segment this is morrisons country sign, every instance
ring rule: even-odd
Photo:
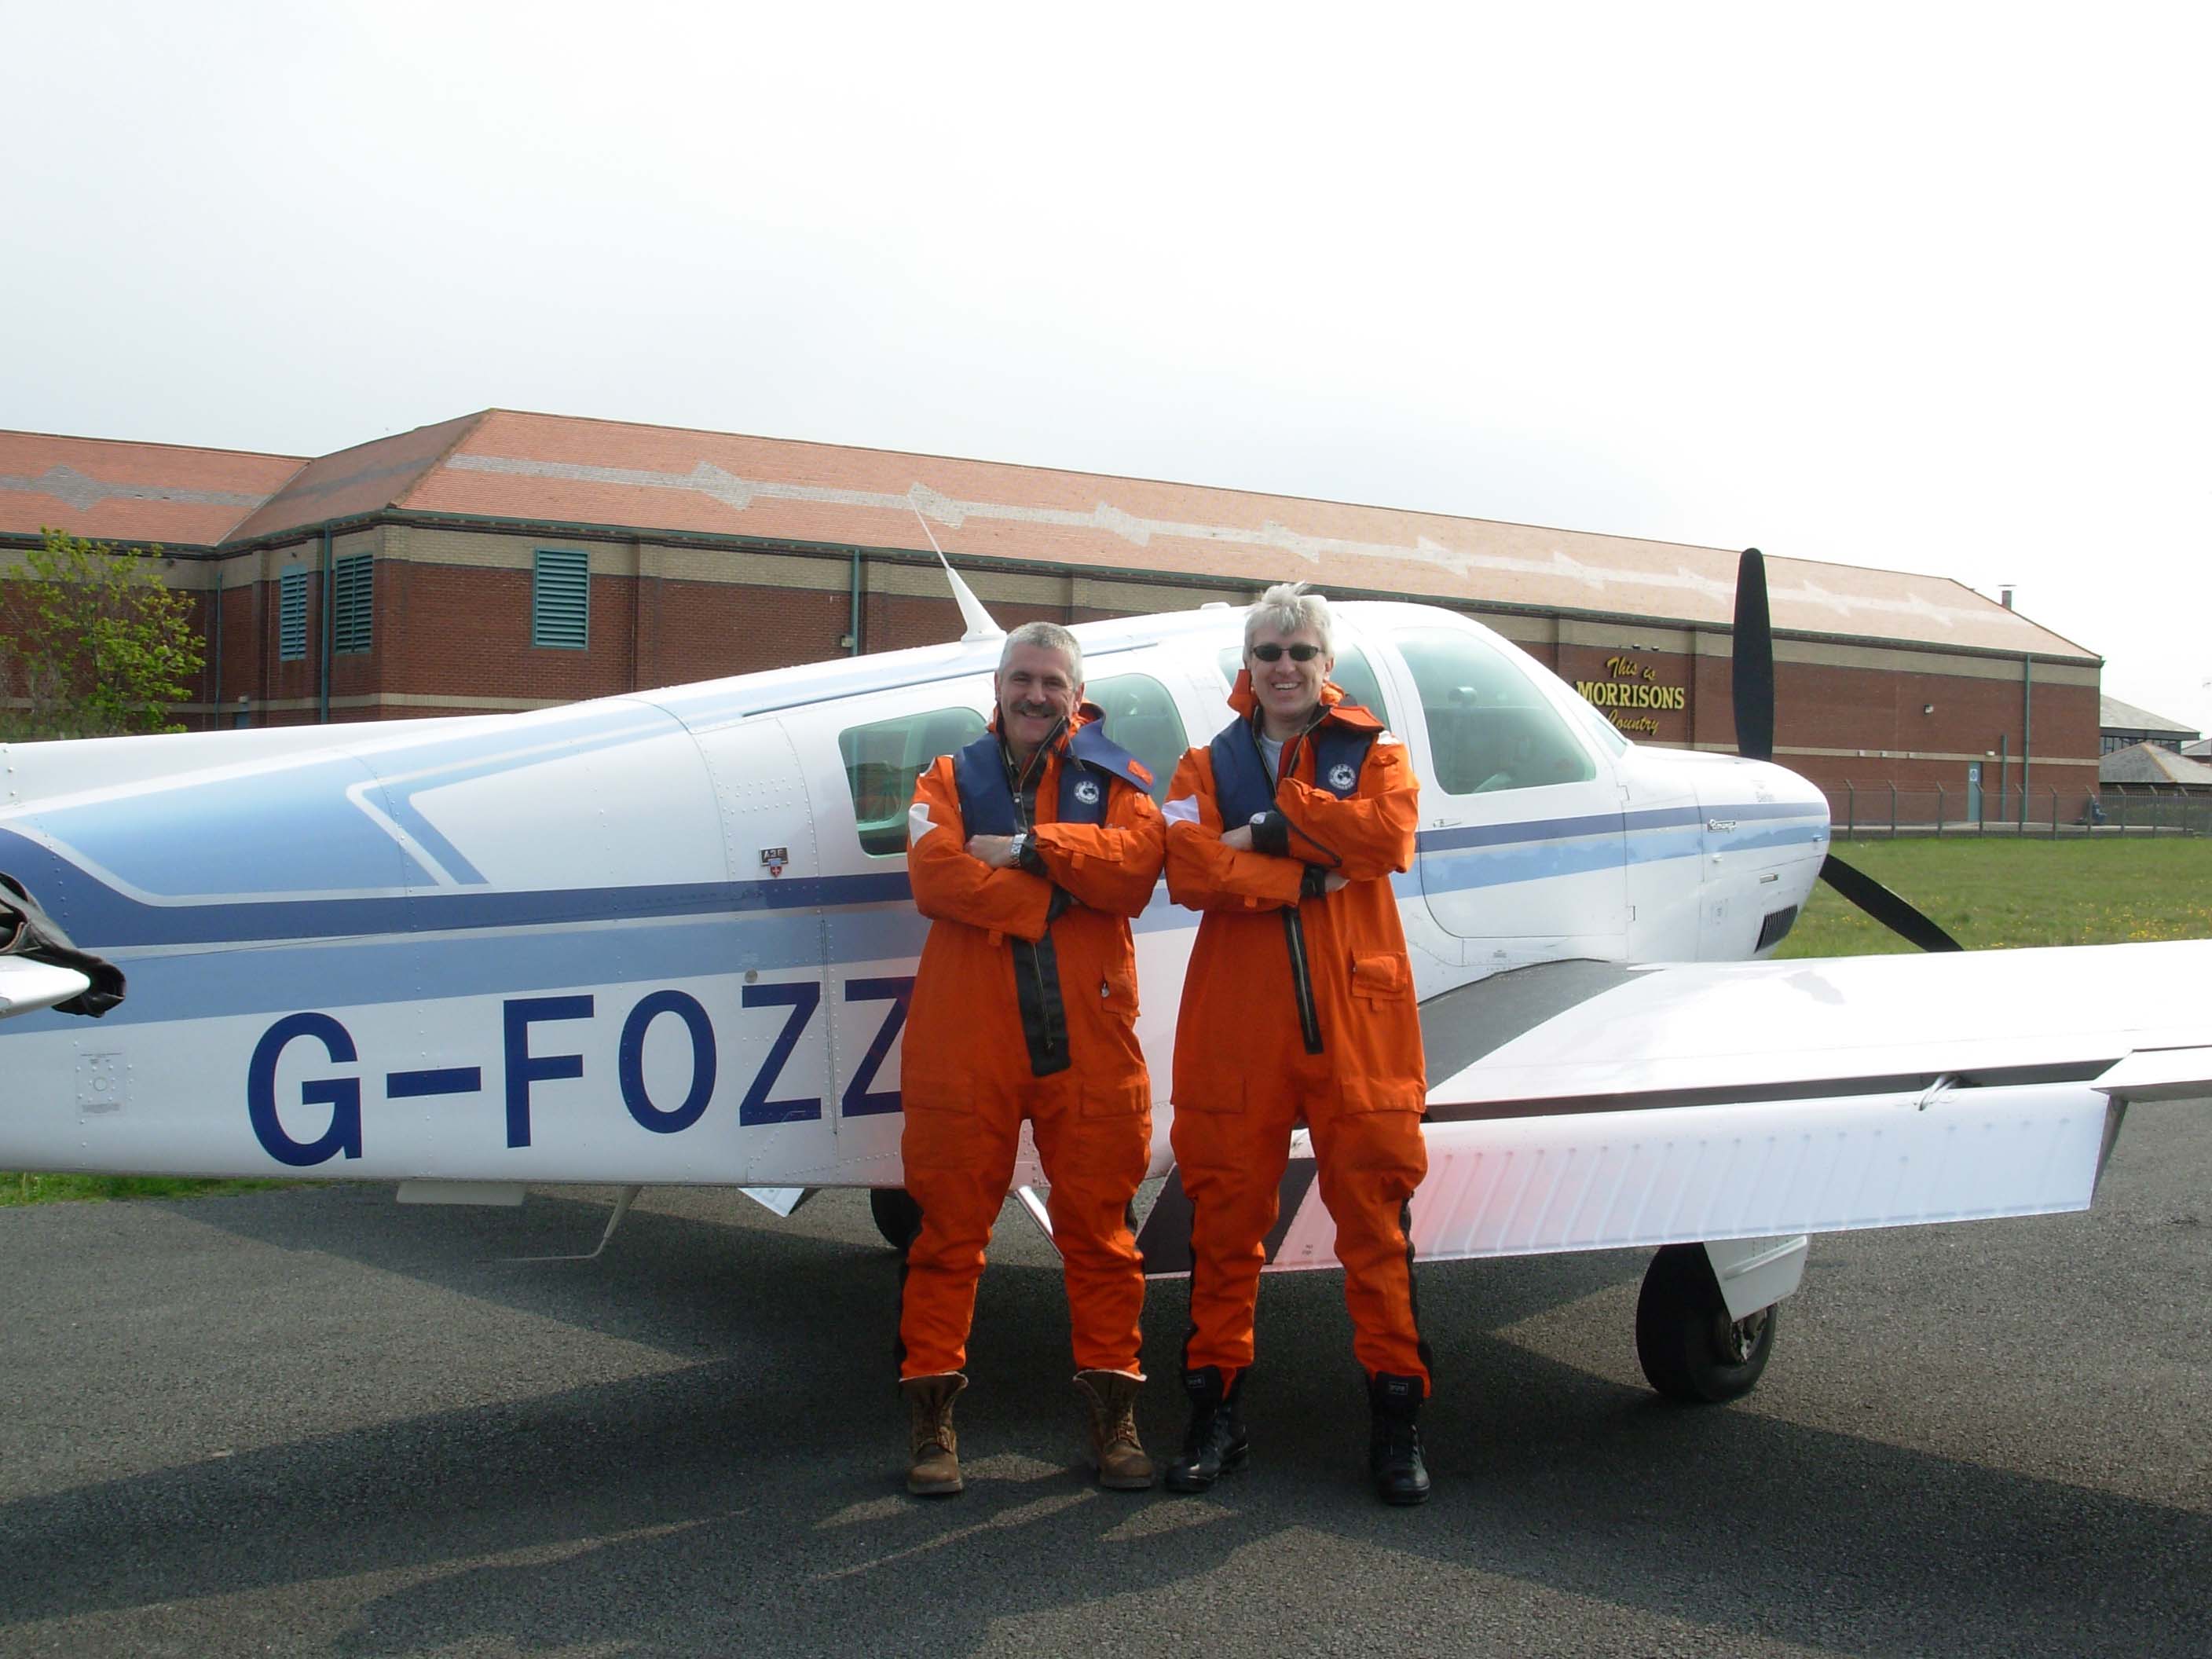
[[[1675,712],[1686,708],[1686,687],[1659,683],[1654,668],[1629,657],[1607,657],[1605,665],[1610,678],[1575,681],[1575,690],[1591,704],[1605,712],[1619,730],[1656,735],[1658,723],[1650,714],[1638,714],[1638,710]]]

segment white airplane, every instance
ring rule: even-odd
[[[735,1184],[786,1215],[814,1189],[869,1187],[887,1239],[909,1236],[900,1164],[900,1035],[922,933],[903,871],[907,803],[917,770],[983,729],[1000,636],[955,576],[969,631],[963,641],[517,714],[33,744],[1,749],[0,1169],[396,1181],[402,1200],[516,1203],[529,1183],[620,1186],[608,1235],[644,1185]],[[1411,604],[1339,605],[1336,678],[1407,743],[1425,786],[1415,868],[1395,882],[1424,1013],[1431,1173],[1413,1205],[1414,1246],[1426,1261],[1656,1244],[1636,1322],[1646,1376],[1678,1399],[1732,1399],[1757,1381],[1813,1232],[2086,1208],[2129,1102],[2212,1097],[2212,941],[1963,954],[1913,909],[1832,857],[1825,798],[1771,763],[1771,650],[1759,560],[1747,554],[1736,626],[1739,757],[1638,747],[1519,648],[1463,616]],[[1243,613],[1216,605],[1192,612],[1080,625],[1090,700],[1164,785],[1181,752],[1226,723]],[[1158,1096],[1152,1174],[1168,1177],[1139,1231],[1150,1272],[1187,1270],[1187,1212],[1167,1148],[1172,1024],[1196,920],[1160,891],[1137,925],[1144,1044]],[[1768,961],[1821,875],[1937,955]],[[1301,1145],[1268,1251],[1275,1269],[1330,1267],[1332,1231]],[[1016,1191],[1048,1231],[1026,1146]]]

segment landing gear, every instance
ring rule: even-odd
[[[1703,1244],[1674,1244],[1661,1248],[1647,1272],[1639,1295],[1636,1320],[1636,1340],[1640,1365],[1654,1389],[1668,1398],[1691,1403],[1717,1403],[1740,1398],[1756,1384],[1768,1360],[1774,1339],[1778,1308],[1770,1305],[1736,1320],[1730,1316]]]
[[[872,1218],[885,1243],[903,1255],[921,1226],[921,1207],[904,1188],[878,1188],[870,1190],[870,1205]]]

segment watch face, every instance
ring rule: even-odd
[[[1250,824],[1256,827],[1264,823],[1269,815],[1265,811],[1254,812],[1249,820]]]

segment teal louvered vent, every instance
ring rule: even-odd
[[[279,581],[279,660],[298,660],[306,658],[307,640],[307,573],[302,566],[283,569]]]
[[[532,645],[583,650],[588,643],[589,584],[588,551],[580,550],[540,550],[535,553],[532,615]]]
[[[337,559],[333,570],[334,648],[337,653],[368,653],[372,647],[373,586],[372,555],[358,554]]]

